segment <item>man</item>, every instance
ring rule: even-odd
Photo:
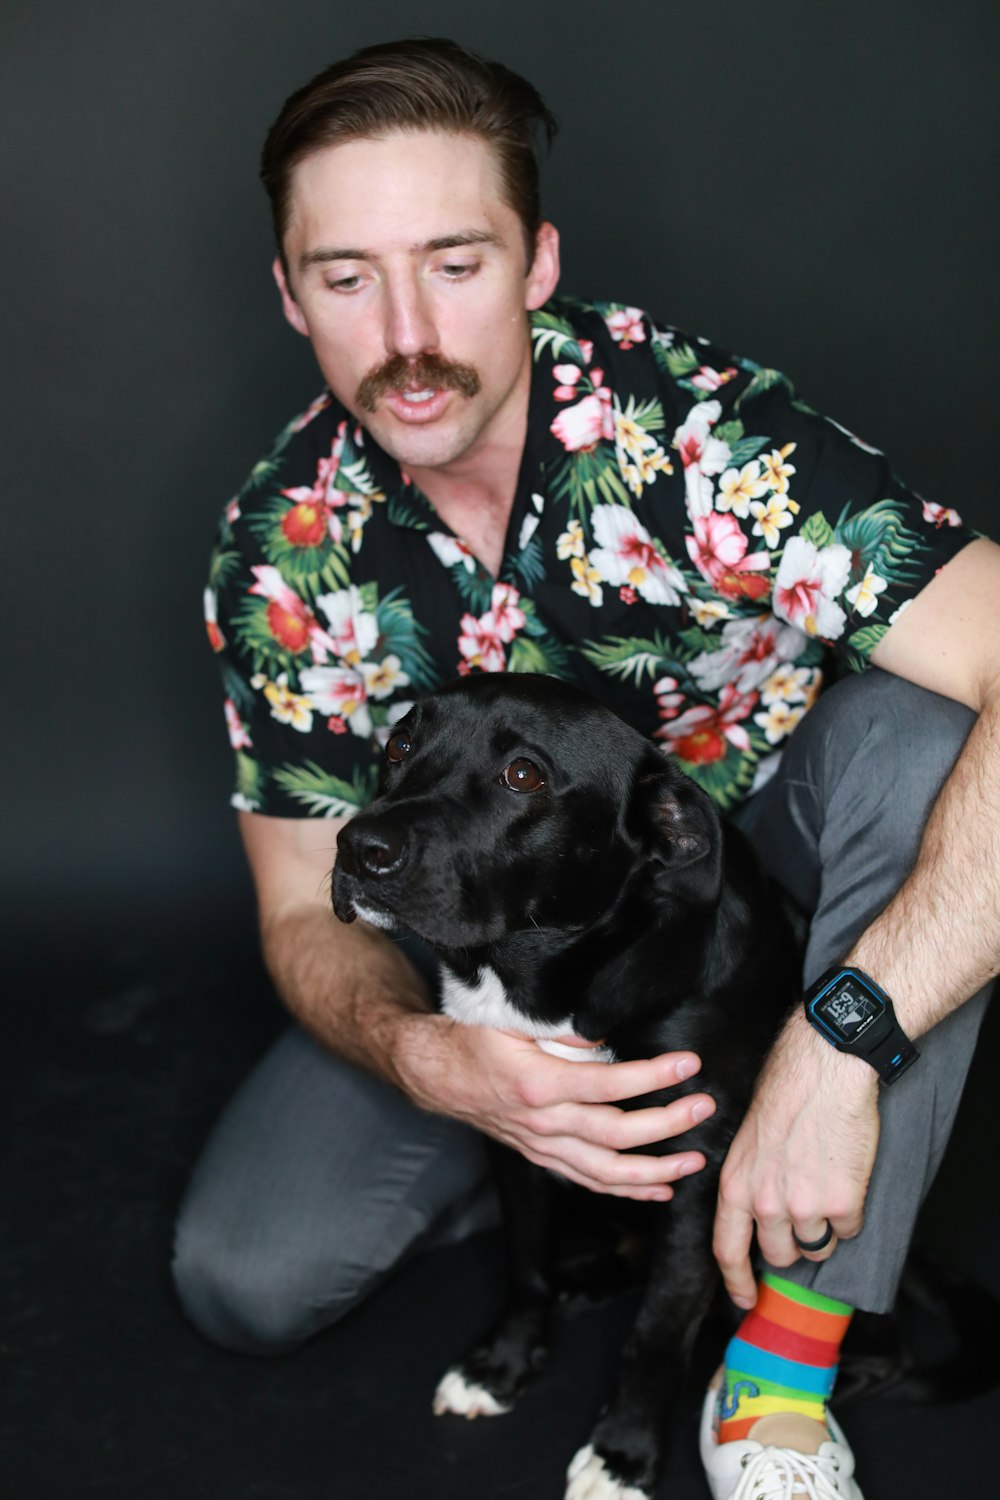
[[[373,47],[324,73],[285,104],[262,159],[280,250],[273,269],[288,322],[310,340],[330,392],[289,428],[226,512],[207,598],[210,637],[220,654],[238,770],[241,831],[257,885],[265,958],[296,1021],[223,1116],[195,1175],[179,1226],[175,1277],[188,1314],[210,1337],[242,1350],[288,1349],[356,1303],[405,1253],[484,1224],[482,1156],[470,1123],[592,1191],[663,1201],[702,1158],[622,1153],[678,1134],[714,1108],[707,1095],[627,1113],[615,1105],[698,1070],[690,1054],[582,1069],[513,1034],[458,1026],[428,1010],[427,983],[400,948],[360,922],[340,928],[329,914],[326,880],[340,823],[372,794],[380,744],[414,695],[464,670],[534,669],[575,677],[661,741],[746,829],[771,867],[813,912],[805,979],[811,986],[831,963],[862,971],[819,987],[817,1026],[796,1012],[779,1038],[723,1172],[714,1249],[732,1300],[749,1311],[707,1406],[702,1449],[714,1495],[743,1495],[746,1482],[811,1484],[816,1495],[859,1496],[846,1443],[824,1408],[851,1307],[890,1308],[915,1215],[943,1151],[1000,951],[997,848],[1000,823],[1000,550],[901,486],[878,454],[804,407],[779,375],[659,327],[629,306],[551,303],[559,278],[558,232],[540,218],[532,129],[554,124],[530,84],[446,41]],[[852,1040],[859,1016],[876,1011],[891,995],[899,1025],[885,1057]],[[811,706],[834,657],[856,672]],[[765,1267],[760,1298],[749,1258],[754,1234]]]

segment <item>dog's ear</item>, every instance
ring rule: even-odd
[[[696,783],[669,766],[643,776],[639,784],[644,837],[653,859],[663,868],[661,879],[665,889],[674,897],[695,909],[710,909],[717,905],[721,894],[723,841],[719,814],[710,797]]]

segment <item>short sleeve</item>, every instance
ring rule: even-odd
[[[884,454],[798,400],[788,382],[781,379],[754,392],[752,379],[738,410],[746,434],[766,439],[751,462],[763,493],[747,507],[752,542],[771,551],[772,609],[776,617],[831,646],[843,663],[855,671],[868,667],[872,652],[898,616],[937,573],[976,536],[953,509],[922,499],[894,474]]]
[[[332,545],[328,516],[309,488],[330,447],[323,434],[300,434],[302,423],[286,432],[274,453],[254,470],[243,490],[226,508],[221,519],[204,596],[205,626],[221,672],[226,723],[236,765],[234,807],[273,816],[338,818],[351,815],[373,798],[389,722],[388,693],[366,679],[365,646],[376,625],[363,588],[356,587],[344,571],[345,547]],[[409,705],[396,702],[396,718]]]

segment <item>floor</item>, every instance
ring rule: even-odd
[[[494,1234],[428,1254],[397,1274],[365,1307],[294,1355],[270,1360],[237,1357],[208,1346],[185,1324],[174,1301],[167,1271],[172,1215],[199,1143],[219,1106],[283,1022],[259,968],[174,954],[153,973],[68,975],[47,989],[23,981],[11,1000],[0,1174],[3,1191],[0,1289],[5,1397],[0,1412],[0,1493],[8,1500],[487,1500],[561,1500],[564,1466],[587,1432],[634,1307],[628,1296],[562,1322],[549,1366],[524,1404],[504,1419],[471,1423],[431,1416],[430,1397],[440,1373],[484,1327],[502,1292],[501,1252]],[[883,1396],[846,1405],[840,1415],[856,1449],[867,1500],[926,1500],[946,1494],[995,1494],[1000,1461],[1000,1387],[973,1400],[927,1409]],[[984,1145],[996,1139],[991,1106],[1000,1040],[996,1014],[989,1021],[952,1149],[927,1209],[920,1238],[1000,1296],[1000,1206]],[[680,1419],[661,1493],[673,1500],[706,1500],[689,1412]]]

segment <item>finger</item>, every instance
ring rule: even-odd
[[[818,1263],[828,1259],[837,1245],[838,1237],[830,1221],[824,1218],[793,1225],[793,1241],[797,1252],[801,1257]],[[819,1249],[807,1249],[808,1245],[817,1244],[827,1238],[829,1232],[828,1242]]]
[[[793,1239],[791,1221],[785,1216],[763,1217],[758,1213],[756,1220],[756,1229],[758,1246],[763,1257],[769,1265],[780,1268],[787,1268],[800,1258],[801,1251]]]
[[[533,1160],[563,1175],[577,1174],[574,1180],[585,1177],[595,1191],[623,1190],[630,1197],[633,1189],[658,1188],[699,1171],[705,1164],[704,1157],[697,1153],[669,1156],[625,1155],[581,1140],[575,1136],[538,1139],[524,1150]]]
[[[616,1151],[626,1151],[668,1140],[692,1128],[715,1113],[716,1104],[708,1095],[696,1094],[673,1101],[667,1106],[658,1106],[628,1111],[610,1105],[584,1104],[564,1104],[551,1107],[532,1120],[532,1128],[540,1135],[572,1135]]]
[[[583,1067],[577,1063],[552,1058],[548,1085],[550,1096],[537,1102],[575,1101],[605,1103],[640,1097],[659,1089],[671,1087],[700,1071],[701,1062],[695,1053],[666,1053],[652,1059]]]
[[[713,1253],[720,1269],[727,1292],[734,1304],[744,1309],[752,1307],[756,1300],[756,1285],[750,1261],[750,1254],[754,1225],[753,1217],[746,1210],[720,1200],[717,1208],[713,1238]]]

